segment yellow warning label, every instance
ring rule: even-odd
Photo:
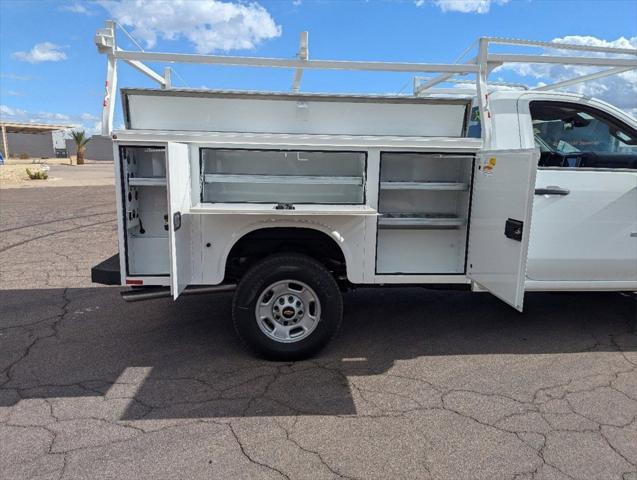
[[[483,172],[486,174],[492,173],[495,167],[497,162],[496,157],[490,157],[483,167]]]

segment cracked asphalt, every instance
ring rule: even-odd
[[[527,294],[525,313],[521,315],[487,294],[431,291],[415,288],[360,290],[346,294],[343,333],[314,360],[295,363],[274,363],[254,359],[243,350],[231,328],[229,295],[124,304],[116,289],[91,285],[89,267],[117,251],[113,188],[101,187],[6,189],[0,190],[0,479],[281,479],[637,479],[637,313],[635,299],[617,294]]]

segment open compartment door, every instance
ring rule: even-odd
[[[168,213],[170,256],[171,290],[174,300],[183,291],[191,280],[192,272],[191,238],[190,191],[190,164],[187,144],[169,142],[167,146],[167,177]]]
[[[500,150],[479,152],[474,172],[467,264],[468,277],[493,294],[521,312],[523,305],[525,276],[535,181],[539,152],[535,150]]]

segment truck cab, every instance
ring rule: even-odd
[[[637,137],[637,122],[627,114],[605,102],[575,94],[548,92],[498,92],[493,94],[494,136],[496,143],[507,148],[538,148],[540,152],[536,177],[530,240],[525,282],[526,290],[635,290],[637,286]],[[515,120],[511,119],[510,111],[515,111]]]

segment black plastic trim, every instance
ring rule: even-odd
[[[106,285],[121,285],[120,259],[119,254],[116,254],[91,268],[91,281],[94,283]]]

